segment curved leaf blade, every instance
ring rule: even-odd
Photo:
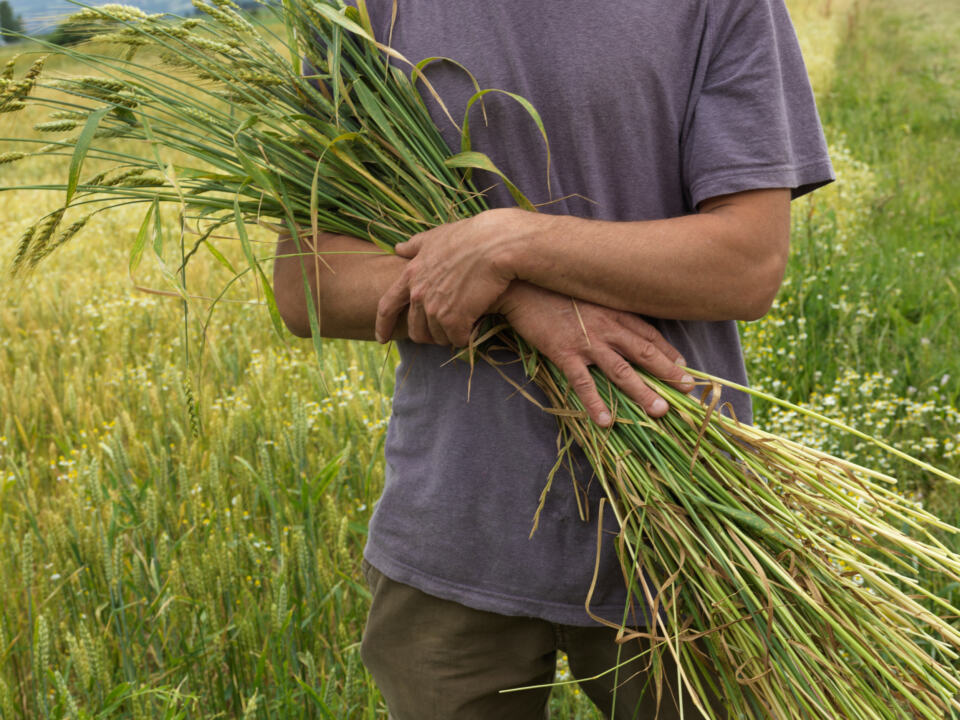
[[[445,161],[446,166],[453,168],[478,169],[492,173],[501,179],[519,207],[532,212],[537,212],[536,208],[530,201],[517,187],[490,159],[487,155],[474,151],[465,151],[452,156]]]
[[[85,159],[100,123],[104,117],[112,108],[104,107],[91,113],[76,143],[69,170],[65,207],[69,206],[78,186],[80,173]]]

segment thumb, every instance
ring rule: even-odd
[[[394,247],[396,254],[402,257],[409,259],[415,257],[421,248],[416,236],[406,241],[399,243]]]

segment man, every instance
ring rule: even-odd
[[[550,161],[530,115],[506,95],[485,96],[485,125],[475,104],[471,115],[472,141],[544,211],[537,214],[516,210],[504,188],[478,173],[493,211],[416,236],[393,255],[372,255],[365,241],[325,234],[314,245],[333,269],[314,279],[324,336],[398,341],[402,359],[387,440],[385,490],[371,521],[365,565],[374,596],[362,652],[396,720],[458,720],[544,717],[547,690],[500,694],[501,689],[551,682],[557,649],[566,651],[575,677],[591,678],[618,662],[612,631],[599,625],[583,607],[594,571],[599,490],[582,455],[555,478],[536,533],[528,539],[532,517],[557,452],[555,420],[517,393],[499,372],[522,384],[523,369],[506,357],[501,368],[450,362],[450,346],[462,345],[479,316],[498,312],[566,374],[596,424],[613,423],[586,370],[594,363],[655,418],[667,412],[666,403],[636,377],[631,362],[686,390],[693,388],[681,365],[746,382],[735,321],[762,317],[777,292],[788,253],[789,199],[831,180],[833,174],[794,33],[781,0],[698,0],[585,4],[571,0],[400,0],[391,44],[412,62],[439,56],[452,58],[473,71],[480,85],[522,94],[540,111],[552,147]],[[643,659],[621,672],[615,693],[612,674],[581,683],[592,699],[615,718],[664,718],[697,716],[688,696],[681,701],[669,667],[663,689],[646,688]],[[600,574],[592,595],[591,614],[619,623],[627,597],[610,537],[599,551]],[[278,305],[296,334],[309,334],[298,260],[278,259],[275,272]],[[433,63],[426,73],[455,117],[465,111],[474,85],[454,64]],[[390,34],[391,1],[369,2],[379,38]],[[460,145],[457,131],[434,104],[430,109],[451,148]],[[731,399],[740,420],[750,419],[749,401],[742,396]],[[289,239],[280,243],[278,255],[296,252]]]

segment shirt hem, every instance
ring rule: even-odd
[[[705,200],[710,198],[749,190],[782,187],[791,189],[793,199],[836,180],[830,158],[825,156],[814,161],[797,166],[789,165],[752,167],[716,175],[698,180],[690,189],[692,206],[696,207]]]
[[[575,605],[531,598],[524,598],[496,591],[485,590],[434,577],[389,556],[368,544],[364,552],[365,559],[384,575],[394,581],[408,585],[430,595],[475,609],[509,616],[538,618],[553,623],[586,627],[603,625],[588,615],[583,604]],[[590,608],[593,614],[615,624],[622,622],[624,605],[604,605]]]

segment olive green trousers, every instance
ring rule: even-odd
[[[620,663],[643,650],[636,641],[619,646],[614,642],[616,632],[609,628],[559,625],[535,618],[514,617],[476,610],[432,596],[388,578],[364,561],[364,569],[373,597],[362,645],[362,658],[385,698],[392,720],[542,720],[548,717],[549,687],[501,694],[503,689],[553,683],[558,649],[567,654],[571,673],[577,678],[592,678],[617,664],[620,647]],[[622,667],[618,672],[579,682],[580,688],[607,716],[616,720],[672,720],[681,718],[672,684],[676,668],[668,659],[659,705],[643,656]],[[683,720],[697,720],[703,717],[688,696],[684,697]],[[713,697],[708,701],[717,708],[721,707]]]

